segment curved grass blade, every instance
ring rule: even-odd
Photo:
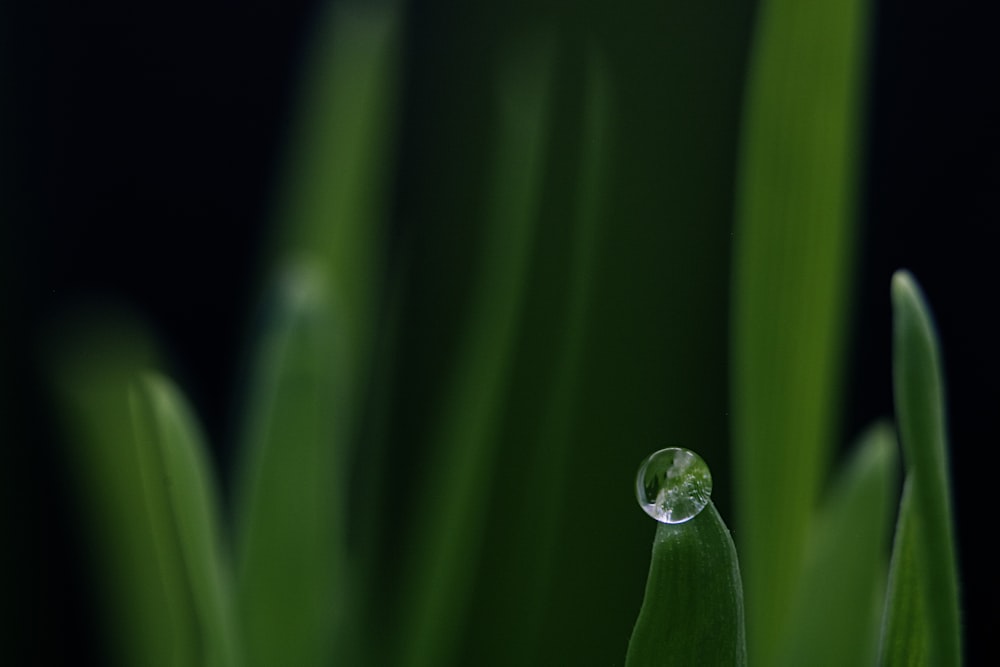
[[[134,322],[118,317],[98,317],[88,321],[65,323],[61,329],[77,332],[72,343],[58,343],[52,359],[55,385],[61,404],[71,456],[90,525],[91,549],[100,572],[106,616],[112,635],[113,658],[118,664],[181,667],[188,665],[236,665],[234,630],[227,610],[226,569],[217,527],[213,484],[193,421],[175,398],[168,407],[138,411],[136,380],[155,366],[156,354],[150,338]]]
[[[928,665],[928,639],[931,633],[928,628],[923,589],[915,562],[915,514],[913,498],[913,479],[911,474],[907,479],[900,505],[890,569],[882,629],[879,664],[883,667],[914,667]]]
[[[238,593],[248,665],[320,666],[332,663],[340,609],[346,580],[344,545],[345,500],[344,391],[346,386],[343,341],[321,271],[300,265],[282,277],[274,294],[270,316],[262,332],[252,380],[243,453],[237,481],[236,525],[238,530]]]
[[[914,560],[924,596],[927,619],[929,664],[938,667],[961,665],[961,636],[955,543],[950,493],[944,400],[938,343],[927,304],[919,287],[912,275],[905,271],[897,271],[893,277],[891,290],[894,316],[894,388],[897,417],[908,470],[912,476],[914,549]]]
[[[418,496],[421,500],[409,533],[400,610],[401,636],[395,663],[410,666],[450,664],[458,647],[463,611],[469,596],[485,526],[482,520],[488,501],[501,410],[509,382],[513,349],[524,300],[543,172],[551,54],[550,44],[536,41],[524,44],[502,63],[497,94],[499,125],[485,219],[485,245],[469,312],[443,408],[433,429],[426,476]]]
[[[235,626],[230,571],[223,547],[219,516],[219,500],[214,477],[195,418],[178,390],[167,379],[154,375],[146,375],[129,387],[129,403],[134,424],[141,468],[148,499],[162,492],[163,498],[156,501],[164,503],[168,522],[161,546],[163,553],[177,548],[176,561],[182,572],[181,590],[182,604],[193,626],[191,639],[193,652],[187,664],[221,667],[234,667],[241,664]]]
[[[733,281],[732,344],[733,473],[747,597],[747,631],[751,663],[772,665],[790,609],[832,444],[836,439],[836,409],[847,314],[848,279],[855,233],[854,223],[868,11],[866,0],[826,0],[804,3],[793,0],[768,0],[759,6],[747,87],[738,175]]]
[[[688,522],[677,524],[660,523],[656,531],[644,600],[628,648],[625,667],[659,667],[665,665],[698,665],[704,667],[739,667],[747,664],[743,611],[743,591],[736,551],[730,533],[713,504],[709,502],[703,511]]]
[[[140,466],[128,401],[128,384],[155,364],[156,354],[148,338],[132,321],[108,317],[60,323],[59,329],[77,332],[72,342],[57,338],[50,359],[64,436],[69,449],[68,456],[76,481],[97,581],[104,593],[101,598],[104,626],[110,630],[109,644],[115,664],[179,667],[190,654],[190,637],[173,595],[177,591],[175,550],[162,554],[152,535],[169,533],[167,515],[149,506]]]
[[[788,628],[776,665],[790,667],[842,667],[846,665],[874,665],[877,653],[879,619],[883,593],[888,539],[898,485],[896,474],[897,459],[895,438],[891,428],[884,424],[875,426],[862,436],[851,459],[836,481],[826,505],[816,522]]]

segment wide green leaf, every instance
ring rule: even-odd
[[[869,17],[865,0],[767,0],[759,5],[746,91],[741,155],[738,170],[732,304],[732,358],[733,464],[737,516],[746,586],[748,645],[752,662],[770,666],[790,616],[793,597],[836,433],[838,396],[848,310],[849,272],[853,256],[861,110]]]
[[[949,469],[941,365],[937,339],[928,306],[915,279],[907,271],[898,271],[893,277],[891,290],[894,317],[893,364],[896,413],[908,471],[912,475],[914,551],[913,556],[924,598],[928,635],[928,664],[937,667],[959,666],[962,660],[960,614],[954,531],[949,484]]]
[[[677,524],[659,523],[655,536],[644,600],[628,648],[625,667],[660,667],[670,665],[698,665],[702,667],[738,667],[747,664],[744,624],[743,591],[736,551],[731,535],[713,504],[709,502],[708,506],[690,521]]]

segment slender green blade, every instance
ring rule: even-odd
[[[327,2],[321,7],[317,29],[306,55],[293,135],[275,209],[271,265],[307,258],[324,272],[348,316],[340,325],[355,353],[347,359],[354,373],[365,373],[382,270],[385,209],[391,184],[392,150],[396,127],[396,102],[401,10],[399,2],[348,2]]]
[[[548,640],[542,618],[551,597],[554,577],[561,573],[559,535],[565,521],[563,512],[574,487],[568,464],[581,444],[572,432],[579,413],[586,337],[591,330],[586,321],[597,280],[594,271],[601,244],[607,230],[603,202],[610,126],[611,102],[607,64],[591,47],[584,58],[566,56],[581,71],[579,96],[563,95],[567,82],[554,83],[553,112],[562,122],[550,132],[550,158],[566,168],[548,167],[543,208],[562,212],[545,216],[545,228],[538,229],[522,331],[518,335],[517,359],[500,436],[503,442],[494,467],[496,478],[504,481],[492,487],[483,552],[458,664],[489,666],[540,664],[539,644]],[[579,153],[558,154],[568,144],[579,149]],[[545,205],[555,199],[559,205]]]
[[[219,501],[215,479],[196,420],[178,390],[167,379],[154,375],[148,375],[129,386],[129,399],[141,469],[148,496],[160,495],[166,517],[162,534],[157,530],[161,553],[173,553],[182,578],[177,591],[178,605],[193,626],[190,638],[192,653],[184,664],[220,667],[232,667],[241,663],[234,619],[231,574],[220,528]]]
[[[807,554],[804,573],[799,583],[791,620],[776,665],[791,667],[837,667],[875,664],[890,529],[898,486],[896,443],[892,429],[883,424],[874,427],[862,436],[851,459],[841,473],[823,510],[817,519]]]
[[[176,572],[174,550],[162,553],[154,535],[170,534],[167,515],[149,506],[128,401],[128,384],[155,363],[156,355],[147,335],[130,319],[105,317],[88,319],[77,318],[62,322],[59,330],[77,333],[71,342],[57,337],[49,358],[70,467],[76,479],[85,530],[101,596],[104,626],[114,631],[109,637],[113,660],[120,665],[180,666],[182,658],[190,657],[190,637],[173,594],[180,589],[171,574]]]
[[[927,304],[915,279],[907,271],[898,271],[893,277],[891,290],[894,316],[894,387],[896,411],[907,466],[913,477],[913,491],[915,546],[914,559],[926,602],[929,664],[938,667],[961,665],[962,651],[956,557],[950,491],[944,399],[938,342]]]
[[[915,561],[916,543],[913,492],[914,481],[911,473],[907,479],[900,504],[889,575],[882,629],[879,664],[885,667],[922,667],[928,665],[928,639],[931,633],[928,627],[923,588]]]
[[[659,524],[655,535],[645,597],[628,648],[625,667],[655,667],[669,665],[697,665],[705,667],[738,667],[747,663],[744,627],[743,591],[736,551],[729,530],[710,501],[704,510],[688,522],[677,524]]]
[[[216,511],[207,466],[188,466],[188,457],[203,459],[197,436],[189,417],[179,424],[175,413],[137,411],[135,382],[155,365],[156,353],[150,337],[131,319],[101,312],[92,318],[63,322],[60,331],[75,331],[73,341],[57,340],[51,360],[73,470],[77,476],[102,591],[114,658],[121,665],[169,666],[234,664],[232,627],[226,614],[225,565],[212,517]],[[176,449],[190,450],[182,460]],[[162,436],[167,430],[171,434],[167,443]]]
[[[338,597],[343,600],[345,581],[345,555],[343,549],[345,488],[344,346],[322,272],[302,264],[280,278],[259,344],[249,398],[243,455],[237,481],[236,525],[238,530],[238,593],[248,665],[322,666],[329,664],[334,654],[339,614]]]
[[[854,238],[861,100],[869,18],[865,0],[825,0],[803,3],[796,0],[770,0],[760,4],[748,79],[738,175],[732,303],[732,358],[733,464],[737,517],[746,585],[748,645],[752,663],[771,665],[789,615],[793,596],[835,433],[837,399],[847,315],[846,301]]]
[[[304,79],[296,127],[277,207],[273,262],[282,272],[257,353],[247,408],[247,422],[237,483],[236,519],[239,532],[239,587],[242,618],[247,630],[248,659],[252,665],[324,666],[355,649],[344,610],[356,606],[357,583],[346,554],[347,471],[359,430],[359,416],[368,382],[383,263],[384,212],[390,180],[400,22],[399,2],[345,3],[324,5]]]
[[[401,636],[395,663],[412,666],[449,664],[458,648],[464,614],[480,550],[492,482],[491,473],[498,444],[497,434],[513,361],[512,355],[527,285],[527,278],[543,172],[551,51],[548,42],[530,41],[507,53],[501,68],[496,92],[498,125],[494,168],[487,202],[483,253],[454,367],[436,423],[431,429],[431,443],[426,466],[427,475],[416,497],[420,500],[408,533],[400,614]]]

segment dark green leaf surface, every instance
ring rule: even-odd
[[[913,498],[913,480],[912,475],[907,479],[900,505],[892,555],[883,621],[880,650],[880,664],[884,667],[922,667],[928,665],[927,643],[931,633],[928,627],[923,588],[915,561],[916,544],[915,527],[915,512]]]
[[[458,647],[461,626],[481,545],[497,447],[502,407],[513,363],[512,354],[523,307],[542,182],[552,45],[539,39],[525,42],[506,54],[497,77],[496,104],[498,128],[491,188],[486,204],[486,241],[473,288],[473,298],[455,358],[454,372],[432,431],[426,478],[419,488],[418,505],[408,536],[400,614],[401,638],[396,663],[403,665],[448,665]]]
[[[846,467],[841,473],[824,508],[814,523],[804,571],[797,590],[790,622],[784,635],[776,665],[784,667],[838,667],[875,664],[889,535],[898,485],[895,435],[887,425],[877,425],[863,435]]]
[[[893,277],[891,290],[894,316],[894,388],[897,417],[908,470],[912,476],[914,549],[914,558],[926,605],[928,638],[928,664],[937,667],[953,667],[961,664],[961,635],[955,546],[950,493],[944,399],[938,345],[928,306],[913,276],[905,271],[898,271]]]
[[[730,533],[711,501],[704,510],[688,522],[677,524],[657,524],[644,600],[629,644],[626,667],[659,667],[673,665],[697,665],[701,667],[739,667],[747,663],[744,627],[743,592],[737,555]]]
[[[549,166],[545,198],[559,197],[563,205],[560,215],[546,216],[533,251],[531,286],[525,308],[525,324],[519,335],[516,368],[505,411],[507,416],[502,427],[503,448],[498,452],[494,475],[502,482],[492,486],[487,531],[459,663],[479,666],[537,664],[539,645],[547,640],[540,621],[552,592],[553,577],[560,572],[559,551],[556,547],[565,507],[573,484],[567,465],[580,441],[572,436],[572,425],[578,417],[587,315],[596,282],[594,268],[603,232],[604,213],[601,177],[605,175],[609,131],[610,97],[607,66],[591,46],[585,58],[573,58],[583,69],[582,105],[574,98],[573,117],[554,111],[564,122],[550,134],[550,155],[557,159],[560,140],[580,147],[575,160],[565,159],[566,172],[553,179],[557,166]]]
[[[759,6],[745,100],[742,151],[738,171],[733,277],[732,352],[733,463],[738,527],[746,586],[748,647],[754,664],[772,665],[789,614],[832,445],[836,440],[837,406],[854,238],[861,100],[869,18],[866,0],[768,0]]]

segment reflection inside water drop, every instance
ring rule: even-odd
[[[659,522],[673,524],[686,522],[702,511],[709,501],[712,488],[711,474],[707,465],[702,458],[690,450],[672,447],[656,451],[642,463],[637,474],[636,487],[637,499],[644,511]]]

